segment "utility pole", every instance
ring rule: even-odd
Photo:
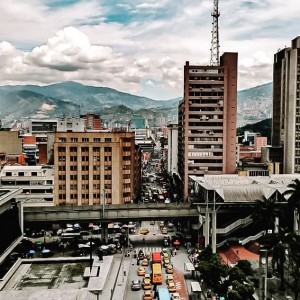
[[[219,57],[219,32],[218,19],[220,15],[219,11],[218,10],[218,0],[213,0],[214,4],[213,9],[213,13],[212,11],[211,16],[213,17],[212,28],[212,32],[211,30],[212,36],[211,43],[211,47],[210,51],[211,51],[210,65],[214,66],[218,66],[220,64]]]

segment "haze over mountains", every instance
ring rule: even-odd
[[[74,82],[65,82],[46,86],[27,85],[21,86],[4,86],[0,87],[0,106],[1,104],[0,118],[3,124],[8,124],[16,120],[20,120],[26,118],[48,118],[68,116],[76,116],[90,112],[99,114],[103,120],[108,123],[118,123],[122,125],[126,124],[132,117],[141,117],[149,119],[150,125],[162,125],[162,123],[174,120],[177,115],[178,104],[182,99],[181,97],[168,100],[155,100],[124,93],[110,88],[87,86]],[[272,83],[268,83],[260,86],[238,92],[238,127],[249,123],[254,123],[265,119],[270,118],[272,110]]]

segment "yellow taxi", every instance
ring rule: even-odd
[[[174,282],[169,282],[168,285],[168,289],[170,293],[172,293],[176,292],[176,287]]]
[[[166,278],[167,285],[169,282],[174,282],[174,278],[172,274],[168,274]]]
[[[139,267],[137,271],[138,276],[144,276],[146,271],[145,272],[145,268],[143,267]]]
[[[142,266],[148,266],[149,264],[149,260],[145,258],[145,259],[142,260]]]
[[[165,269],[167,274],[173,274],[173,266],[169,264],[170,265],[167,265]]]
[[[145,235],[149,233],[149,229],[147,228],[143,228],[140,230],[140,234],[141,234]]]
[[[144,275],[144,279],[142,280],[151,280],[151,275],[147,273]]]
[[[151,285],[151,281],[148,279],[144,279],[143,283],[142,281],[142,286],[144,290],[151,290],[152,286]]]
[[[143,300],[152,300],[153,298],[152,292],[148,290],[146,290],[145,292],[144,290]]]
[[[181,299],[180,294],[176,292],[177,293],[172,293],[171,300],[180,300]]]
[[[163,265],[166,269],[166,266],[170,264],[170,262],[169,258],[165,258],[163,262]]]

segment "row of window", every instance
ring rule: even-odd
[[[90,138],[84,137],[80,139],[79,139],[76,137],[71,137],[68,139],[72,142],[80,142],[78,141],[85,142],[90,142]],[[99,138],[95,138],[91,139],[91,141],[95,142],[96,143],[100,143],[101,141],[101,139]],[[67,142],[67,138],[65,137],[59,137],[59,142]],[[104,138],[104,142],[108,143],[113,141],[112,140],[111,138],[110,138]]]
[[[105,174],[104,176],[104,180],[112,180],[112,175],[110,174]],[[66,175],[59,175],[58,178],[59,180],[64,181],[66,180]],[[70,180],[77,180],[77,175],[70,175]],[[89,180],[89,175],[82,175],[82,180]],[[93,180],[100,180],[100,175],[93,175]],[[130,174],[123,174],[123,176],[130,176]],[[124,179],[126,179],[125,177]]]
[[[69,148],[70,152],[78,152],[78,147],[71,147]],[[81,152],[89,152],[90,148],[88,147],[81,147]],[[104,152],[112,152],[112,147],[104,147]],[[66,147],[60,147],[62,146],[58,147],[58,151],[61,152],[66,152]],[[93,147],[92,150],[94,152],[100,152],[100,147]],[[129,148],[128,152],[132,148],[128,147],[123,147],[123,150]]]
[[[26,175],[25,174],[25,172],[18,172],[17,175],[14,173],[14,174],[11,172],[5,172],[5,175],[8,176],[20,176],[18,177],[29,176],[38,176],[38,172],[26,172]]]
[[[90,156],[81,156],[81,161],[84,162],[89,162]],[[72,162],[77,162],[78,160],[78,156],[70,156],[70,159],[68,159]],[[112,161],[112,156],[104,156],[104,160],[105,162],[109,162]],[[100,161],[100,156],[93,156],[92,158],[93,162],[97,162]],[[123,156],[123,161],[129,161],[131,160],[131,156]],[[66,156],[59,156],[58,159],[58,161],[66,161]],[[21,176],[20,174],[19,176]],[[23,174],[22,176],[24,176]],[[32,176],[34,176],[33,174]]]

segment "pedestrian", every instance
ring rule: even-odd
[[[138,256],[137,261],[137,265],[139,265],[139,262],[140,260]]]
[[[175,247],[174,250],[174,255],[176,255],[177,251]]]
[[[174,254],[173,249],[171,249],[171,255],[173,258]]]

